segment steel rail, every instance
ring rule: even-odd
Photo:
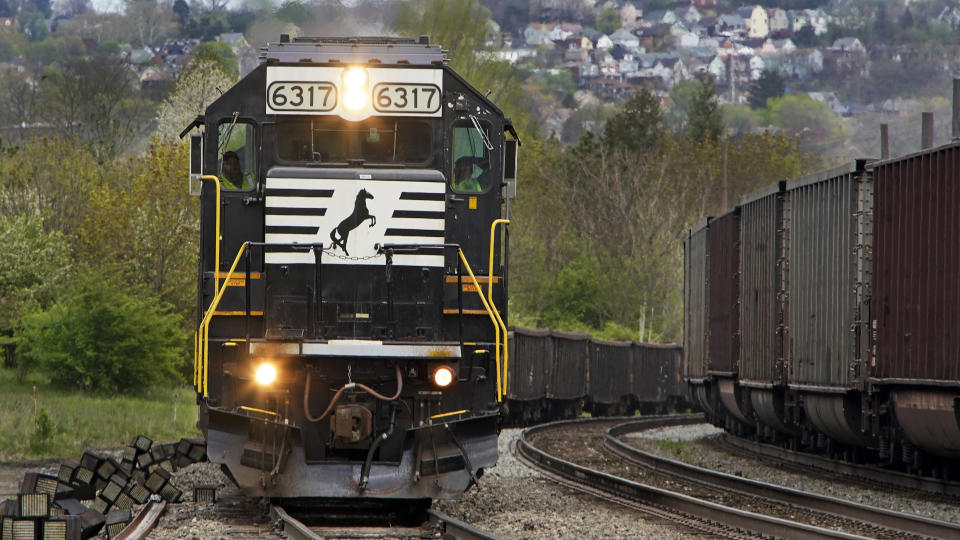
[[[740,477],[699,467],[648,453],[631,446],[618,438],[624,435],[649,428],[638,422],[629,422],[611,427],[605,432],[604,445],[607,449],[633,463],[713,488],[737,492],[749,496],[759,497],[867,523],[918,535],[945,538],[960,538],[960,525],[915,515],[892,511],[836,498]]]
[[[286,538],[293,540],[322,540],[322,537],[313,532],[305,525],[291,516],[282,508],[276,505],[271,505],[270,510],[271,519],[277,524],[280,531]]]
[[[427,511],[429,518],[428,522],[440,527],[446,539],[449,535],[458,540],[498,540],[498,537],[463,522],[450,517],[436,510],[431,509]]]
[[[420,528],[440,532],[444,538],[459,540],[500,540],[496,536],[439,512],[431,509],[427,511],[428,519]],[[323,540],[328,536],[317,532],[290,515],[280,506],[272,505],[270,509],[270,516],[284,536],[292,540]],[[384,538],[419,538],[423,535],[422,531],[409,531],[405,534],[393,535],[388,531],[382,533]],[[374,537],[375,533],[364,533],[363,537]],[[343,534],[340,530],[335,536]]]
[[[790,462],[822,470],[865,479],[873,483],[878,483],[940,495],[960,495],[960,482],[947,481],[913,475],[869,465],[864,465],[835,460],[825,456],[787,449],[759,442],[742,439],[728,435],[724,437],[724,442],[742,451],[754,453],[766,457]]]
[[[116,537],[117,540],[138,540],[146,537],[155,526],[158,519],[165,509],[167,503],[163,500],[156,501],[152,499],[137,515]]]
[[[754,531],[759,534],[798,539],[834,538],[857,539],[865,537],[740,510],[632,481],[571,463],[534,447],[527,438],[531,435],[564,425],[585,422],[584,418],[572,421],[559,421],[529,428],[523,431],[517,445],[518,451],[525,457],[539,466],[564,477],[617,496],[657,506],[668,508],[706,520],[725,523],[733,527]],[[702,415],[656,416],[637,422],[649,429],[659,427],[697,423],[702,420]]]

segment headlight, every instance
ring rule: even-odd
[[[438,366],[433,372],[433,382],[439,387],[443,388],[448,386],[453,382],[454,374],[451,368],[444,366]]]
[[[257,368],[255,374],[255,380],[260,384],[265,386],[273,383],[276,379],[277,375],[277,371],[274,365],[268,363],[264,363]]]
[[[365,69],[361,67],[354,66],[346,69],[343,74],[342,81],[343,105],[345,109],[352,111],[358,111],[366,107],[367,103],[368,86],[367,81],[367,73]]]

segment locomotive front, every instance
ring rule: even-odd
[[[507,195],[515,178],[517,137],[501,111],[449,67],[441,50],[424,38],[282,38],[264,49],[260,65],[211,104],[190,127],[204,130],[191,140],[191,186],[201,197],[202,213],[195,374],[200,426],[207,438],[207,453],[250,495],[274,497],[413,499],[457,497],[497,460],[499,415],[508,362],[506,341]]]

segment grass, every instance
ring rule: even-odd
[[[135,396],[98,396],[53,387],[40,375],[30,375],[22,385],[17,383],[15,370],[0,369],[0,461],[79,457],[84,450],[122,446],[130,443],[136,435],[143,434],[155,440],[170,441],[183,437],[200,435],[196,427],[197,410],[193,390],[187,385],[172,387],[156,387]],[[33,387],[37,387],[38,397],[36,405],[33,397]]]
[[[676,458],[682,458],[685,451],[685,443],[677,440],[658,440],[654,442],[668,453],[672,453]]]

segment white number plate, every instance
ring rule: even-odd
[[[380,113],[406,113],[429,114],[439,112],[441,105],[441,93],[438,86],[431,84],[397,83],[379,83],[373,87],[373,106]]]
[[[336,108],[338,99],[336,86],[329,82],[314,82],[274,81],[268,86],[267,93],[269,108],[276,111],[328,112]]]

